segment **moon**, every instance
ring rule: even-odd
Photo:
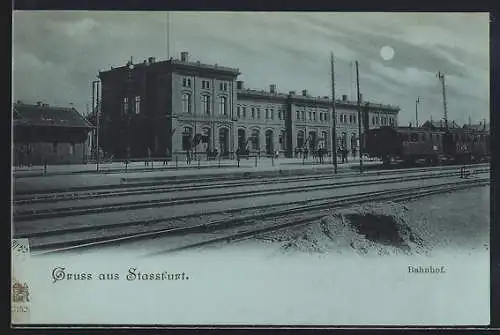
[[[392,59],[394,57],[394,53],[395,53],[393,48],[389,46],[383,46],[380,51],[380,55],[382,58],[383,59],[387,61]]]

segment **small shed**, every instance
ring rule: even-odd
[[[13,113],[13,146],[14,162],[15,166],[26,165],[37,165],[45,163],[52,164],[84,163],[88,154],[86,146],[88,135],[93,127],[74,107],[59,107],[38,103],[34,105],[19,102],[14,104]]]

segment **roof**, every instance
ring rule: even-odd
[[[465,129],[466,129],[474,131],[489,131],[489,124],[487,123],[483,124],[482,123],[478,124],[473,124],[469,125],[467,124],[462,127]]]
[[[14,104],[13,117],[13,122],[15,126],[40,126],[61,127],[84,128],[91,129],[93,126],[80,115],[76,109],[65,107],[58,107],[46,105],[32,105],[20,103]]]
[[[159,61],[138,63],[134,64],[128,62],[124,65],[117,67],[113,67],[109,70],[99,71],[99,75],[101,78],[109,73],[129,71],[129,65],[133,65],[132,72],[135,72],[139,70],[152,69],[157,69],[160,67],[166,67],[173,71],[180,70],[203,70],[236,77],[241,74],[240,69],[225,66],[221,66],[217,64],[207,64],[199,62],[183,61],[172,58],[171,59]]]
[[[445,124],[444,120],[438,120],[440,121],[433,120],[432,121],[428,121],[424,122],[421,126],[423,128],[430,128],[428,127],[437,128],[445,128]],[[460,126],[454,121],[448,121],[448,127],[449,129],[456,128],[460,128]]]

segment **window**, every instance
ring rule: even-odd
[[[282,150],[286,150],[286,134],[285,130],[281,130],[280,133],[279,137],[280,149]]]
[[[353,115],[353,120],[354,124],[357,124],[357,120],[356,115]]]
[[[323,148],[327,149],[326,148],[328,147],[327,143],[328,145],[328,135],[326,131],[324,131],[323,133],[322,131],[323,144]]]
[[[270,110],[266,109],[266,119],[269,119],[270,117],[269,111]]]
[[[240,118],[241,112],[241,110],[239,106],[237,108],[237,117]]]
[[[228,84],[224,82],[221,82],[219,86],[219,89],[222,91],[227,91]]]
[[[140,106],[141,100],[140,96],[136,96],[135,99],[135,111],[136,115],[140,114]]]
[[[296,111],[296,120],[299,120],[300,118],[300,111]]]
[[[189,94],[183,94],[182,97],[182,109],[183,113],[191,113],[191,98]]]
[[[274,119],[274,111],[272,108],[270,111],[270,117],[273,121]]]
[[[252,149],[255,150],[259,150],[260,148],[259,143],[259,139],[260,133],[258,129],[254,129],[253,131],[252,129]]]
[[[184,127],[184,130],[182,134],[182,150],[190,150],[191,148],[191,139],[193,132],[191,127]]]
[[[302,148],[304,144],[304,133],[301,129],[299,132],[298,130],[297,137],[297,146],[298,148]]]
[[[414,133],[413,132],[410,136],[410,141],[413,142],[418,142],[418,134]]]
[[[219,102],[219,115],[227,115],[227,98],[225,97],[220,97]]]
[[[312,112],[309,111],[308,114],[308,119],[309,121],[312,120]]]
[[[380,121],[379,123],[380,120],[378,116],[376,118],[376,124],[379,125]]]
[[[320,112],[319,117],[320,115],[320,121],[323,121],[323,113]]]
[[[128,97],[124,97],[122,101],[122,113],[123,115],[127,115],[129,111]]]
[[[245,118],[246,118],[246,107],[242,107],[242,117]]]
[[[204,114],[210,115],[211,110],[210,109],[210,96],[206,95],[203,95],[202,98],[202,110]]]
[[[353,121],[353,116],[351,115],[349,115],[349,121],[352,125]]]
[[[376,124],[375,123],[375,118],[376,117],[372,116],[372,125]]]
[[[281,110],[278,110],[278,117],[280,121],[282,118],[282,114]]]
[[[260,109],[261,108],[257,108],[257,119],[260,119],[261,118]]]
[[[305,121],[305,112],[303,111],[301,111],[301,119]]]
[[[313,120],[316,121],[317,120],[316,116],[316,112],[313,112]]]
[[[182,86],[185,87],[191,87],[191,79],[189,78],[184,77],[182,81]]]
[[[202,89],[210,89],[210,81],[206,80],[202,80]]]
[[[255,119],[255,108],[252,107],[251,110],[251,114],[253,119]]]
[[[71,143],[70,150],[70,154],[72,154],[72,156],[75,152],[75,143]]]

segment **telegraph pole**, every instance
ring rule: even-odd
[[[336,147],[337,149],[336,140],[336,111],[335,88],[335,78],[334,57],[333,52],[331,52],[331,72],[332,94],[332,116],[333,120],[332,131],[332,160],[334,167],[334,173],[337,174],[337,156]]]
[[[420,102],[420,97],[417,97],[416,101],[415,110],[416,119],[415,126],[418,127],[418,106]]]
[[[443,73],[439,72],[438,73],[438,77],[442,85],[443,102],[444,110],[444,114],[445,128],[448,129],[448,125],[447,108],[446,98],[445,81],[445,77]]]
[[[96,153],[97,151],[96,168],[98,172],[99,170],[100,157],[99,152],[99,138],[100,118],[100,99],[99,92],[100,88],[99,85],[99,81],[96,81],[96,85],[97,89],[96,96],[97,97],[96,102]]]
[[[166,43],[167,55],[167,59],[170,59],[170,13],[171,12],[167,11],[166,16]]]
[[[357,60],[355,63],[356,68],[357,98],[358,115],[358,119],[359,145],[359,155],[360,169],[360,173],[364,172],[363,171],[362,149],[363,147],[362,141],[361,126],[361,122],[362,118],[361,115],[361,97],[359,85],[359,65]]]

